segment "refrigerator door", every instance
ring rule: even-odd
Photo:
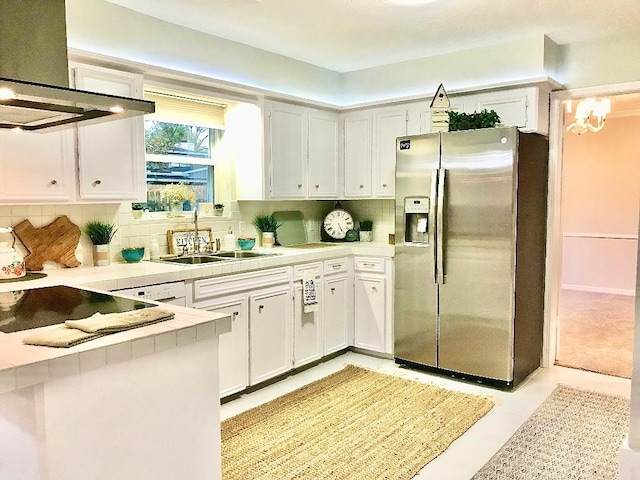
[[[442,271],[442,282],[439,289],[439,368],[509,382],[513,377],[514,264],[515,254],[515,157],[518,131],[514,128],[499,128],[459,132],[442,133],[441,178],[441,192],[441,246],[438,261]]]
[[[394,340],[394,354],[396,358],[435,367],[437,363],[437,291],[435,263],[436,189],[440,150],[440,137],[438,133],[411,137],[401,137],[397,139],[395,254]]]

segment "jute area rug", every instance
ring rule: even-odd
[[[426,464],[440,454],[455,440],[493,407],[492,399],[457,392],[349,365],[345,369],[274,400],[222,422],[222,470],[224,480],[268,479],[273,480],[300,479],[344,479],[355,480],[410,479]]]
[[[580,390],[559,385],[550,396],[516,432],[493,458],[474,476],[472,480],[526,480],[533,479],[556,480],[614,480],[618,478],[618,461],[619,447],[628,431],[629,413],[629,401],[625,398]]]

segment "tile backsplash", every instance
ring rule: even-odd
[[[122,262],[120,251],[123,247],[146,246],[145,259],[149,256],[149,246],[152,238],[156,238],[159,244],[161,255],[168,252],[166,230],[189,229],[193,228],[191,212],[184,212],[185,217],[175,218],[151,218],[133,219],[130,201],[118,204],[46,205],[0,205],[0,226],[14,226],[27,218],[37,228],[47,225],[55,220],[58,216],[65,215],[75,224],[82,228],[88,221],[97,220],[115,223],[118,229],[111,244],[110,253],[112,262]],[[222,217],[200,216],[198,225],[202,228],[212,228],[212,237],[222,239],[230,227],[236,236],[256,236],[256,231],[251,222],[256,214],[287,210],[299,210],[304,215],[308,241],[313,242],[320,240],[320,229],[323,218],[335,205],[335,201],[242,201],[230,203],[226,206]],[[341,202],[343,207],[351,212],[356,222],[368,218],[374,221],[374,242],[388,242],[388,234],[394,232],[394,200],[352,200]],[[92,245],[87,236],[83,233],[75,256],[84,265],[92,265]],[[28,252],[17,238],[15,248],[26,255]],[[45,268],[59,268],[57,264],[50,262],[45,264]],[[2,234],[0,241],[11,241],[9,234]]]

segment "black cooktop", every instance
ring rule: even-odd
[[[0,293],[0,332],[9,333],[62,323],[66,320],[86,318],[96,313],[117,313],[155,306],[155,304],[81,289],[67,286],[55,286]]]

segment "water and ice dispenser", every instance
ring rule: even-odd
[[[429,197],[406,197],[404,204],[405,238],[406,243],[428,244],[429,222],[429,207],[430,201]]]

